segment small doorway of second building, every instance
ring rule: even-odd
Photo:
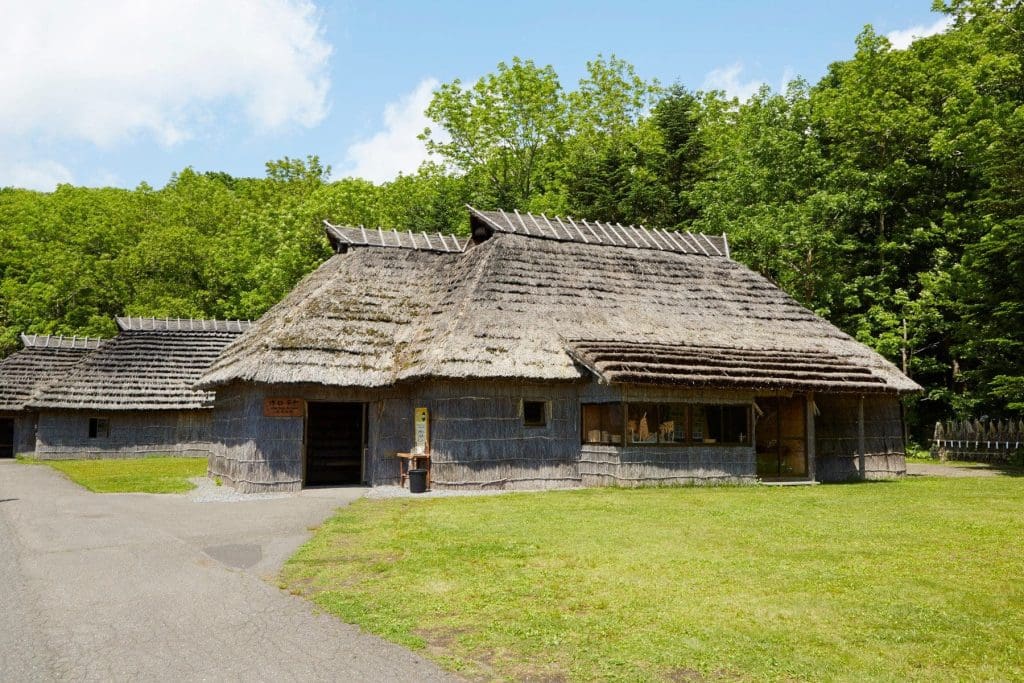
[[[13,418],[6,418],[0,417],[0,458],[14,458],[14,422]]]
[[[788,398],[776,397],[757,399],[757,403],[764,413],[757,418],[756,431],[757,476],[766,479],[806,478],[808,474],[807,455],[806,399],[802,396]]]
[[[358,485],[364,482],[364,465],[363,461],[366,415],[365,404],[352,402],[308,402],[306,432],[306,463],[304,485],[309,486]]]

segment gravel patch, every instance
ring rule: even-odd
[[[189,479],[196,487],[187,494],[193,502],[201,503],[220,502],[239,502],[285,498],[291,497],[297,494],[288,492],[276,493],[242,493],[229,486],[219,486],[209,477],[202,476]]]

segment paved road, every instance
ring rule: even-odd
[[[281,499],[226,503],[195,503],[186,496],[87,493],[50,468],[0,460],[0,680],[288,680],[428,681],[449,679],[432,664],[406,650],[364,633],[329,616],[315,613],[309,603],[279,590],[271,582],[282,562],[310,535],[308,529],[363,493],[358,489],[316,490]]]

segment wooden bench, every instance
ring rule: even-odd
[[[421,468],[426,469],[427,473],[426,481],[428,490],[430,489],[431,483],[430,453],[423,453],[422,454],[397,452],[395,456],[399,459],[400,477],[400,486],[405,487],[408,476],[408,471],[411,469]]]

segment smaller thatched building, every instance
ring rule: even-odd
[[[102,340],[91,338],[22,334],[21,339],[23,348],[0,362],[0,458],[8,458],[18,454],[31,454],[35,448],[38,413],[27,405],[40,388],[63,376],[87,355],[97,349]]]
[[[193,388],[197,379],[230,342],[250,326],[246,321],[160,319],[125,317],[118,318],[119,335],[103,344],[57,380],[40,389],[28,405],[38,412],[35,455],[43,460],[112,457],[135,457],[160,454],[205,457],[210,453],[211,412],[214,394]]]

